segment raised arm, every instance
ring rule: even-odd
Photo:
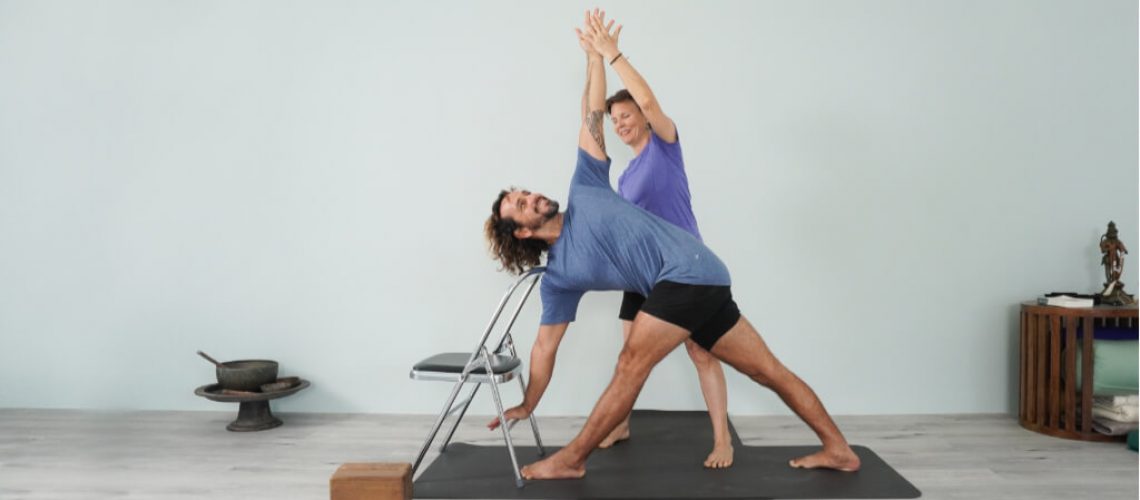
[[[581,120],[584,122],[589,111],[588,99],[591,79],[593,70],[596,66],[591,65],[595,62],[603,62],[601,54],[594,49],[592,44],[585,36],[581,29],[575,28],[577,34],[580,46],[583,50],[586,56],[586,81],[582,97],[581,108]],[[588,9],[585,13],[585,21],[583,26],[588,29],[592,15]],[[602,77],[604,82],[605,75],[603,71]]]
[[[532,347],[530,365],[530,376],[523,402],[518,406],[508,409],[505,413],[508,420],[518,420],[528,417],[537,406],[550,382],[554,368],[557,351],[569,323],[561,323],[540,326],[536,341]],[[501,423],[497,417],[488,423],[487,427],[492,430],[498,427]]]
[[[622,26],[618,25],[617,29],[611,34],[602,17],[595,15],[591,15],[590,23],[593,28],[591,42],[595,50],[601,54],[606,62],[612,66],[639,107],[655,133],[667,142],[672,143],[677,141],[676,127],[673,122],[663,111],[655,95],[646,81],[618,48],[618,40]]]
[[[587,80],[583,98],[583,104],[582,123],[579,134],[579,147],[596,159],[603,160],[607,159],[604,137],[604,131],[603,127],[606,87],[604,64],[601,55],[594,51],[587,49],[587,45],[594,45],[591,41],[594,28],[589,21],[583,30],[577,30],[580,44],[587,53]],[[596,10],[592,14],[587,12],[588,21],[595,19],[604,19],[604,13]]]

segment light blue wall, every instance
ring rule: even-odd
[[[274,407],[279,411],[425,413],[436,412],[448,387],[407,380],[410,364],[431,352],[469,348],[509,280],[486,255],[480,227],[496,190],[515,183],[564,200],[574,158],[585,60],[572,33],[588,4],[580,2],[161,2],[0,2],[0,407],[219,410],[222,405],[193,397],[192,388],[210,381],[213,370],[193,353],[198,348],[224,359],[270,357],[315,385]],[[604,7],[625,26],[620,47],[646,76],[681,131],[698,219],[707,242],[730,265],[737,300],[782,360],[812,385],[832,412],[842,414],[1005,412],[1015,409],[1017,303],[1049,290],[1093,291],[1102,281],[1097,240],[1111,219],[1137,255],[1137,4],[1130,1],[785,1],[770,2],[611,2]],[[588,295],[565,341],[541,414],[585,414],[607,383],[619,348],[616,293]],[[643,408],[703,408],[695,373],[682,351],[659,366],[638,402]],[[785,413],[778,399],[730,373],[730,410],[737,414]],[[538,316],[533,308],[520,321],[521,348],[528,351]],[[610,133],[615,178],[632,154]],[[1139,266],[1128,260],[1126,284],[1140,291]]]

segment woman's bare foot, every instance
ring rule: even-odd
[[[619,424],[598,446],[598,448],[603,449],[608,448],[621,441],[629,439],[630,437],[629,421],[627,420]]]
[[[526,479],[531,480],[564,479],[579,479],[585,476],[585,470],[584,463],[575,465],[567,463],[563,460],[563,455],[561,451],[545,459],[523,467],[520,474]]]
[[[849,472],[857,471],[861,465],[859,457],[848,447],[844,447],[836,450],[825,449],[821,451],[807,456],[794,459],[789,462],[790,466],[794,468],[806,468],[810,469],[819,468],[826,468]]]
[[[730,467],[733,463],[734,453],[734,448],[729,444],[717,444],[704,462],[704,467],[714,469]]]

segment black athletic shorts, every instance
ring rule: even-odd
[[[741,316],[738,307],[732,298],[730,286],[695,285],[685,284],[668,281],[662,281],[655,285],[648,298],[633,292],[625,292],[619,314],[619,319],[632,321],[640,310],[690,331],[690,339],[709,351],[715,343],[737,323]]]

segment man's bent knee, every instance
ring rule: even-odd
[[[783,365],[777,360],[773,360],[745,370],[739,370],[753,380],[762,385],[769,388],[787,381],[789,378],[795,376]]]
[[[641,376],[643,373],[646,377],[657,362],[652,356],[645,352],[641,352],[634,348],[630,348],[627,344],[622,350],[618,357],[617,372],[622,375],[631,376]]]

